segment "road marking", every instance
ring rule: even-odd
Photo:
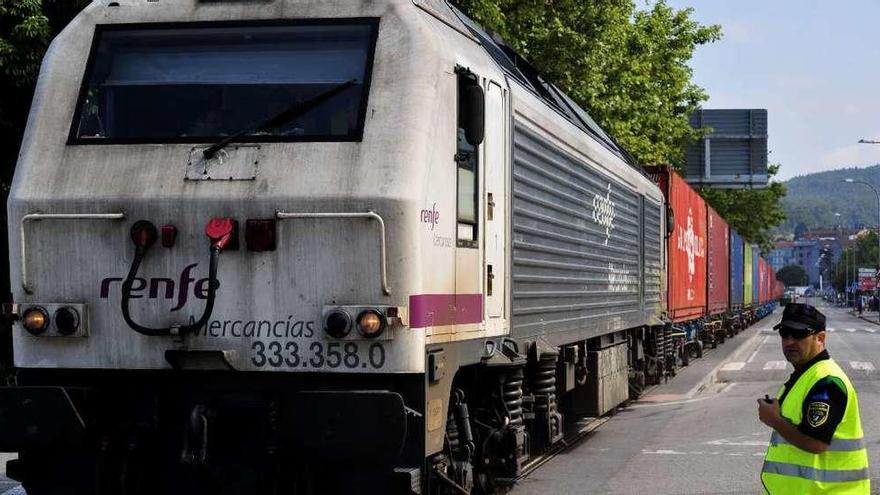
[[[736,371],[740,370],[744,368],[747,362],[731,362],[726,364],[719,369],[722,371]]]
[[[848,329],[844,329],[848,332],[852,333],[856,331],[856,329],[854,328],[846,328]]]
[[[765,447],[769,445],[769,441],[732,441],[725,439],[720,439],[711,441],[705,443],[709,445],[719,445],[742,446],[763,446]]]
[[[857,370],[874,371],[875,369],[874,364],[870,362],[866,362],[850,361],[850,365],[852,369]]]
[[[715,451],[711,452],[697,451],[679,451],[668,449],[662,449],[652,450],[642,449],[641,453],[648,455],[668,455],[681,456],[685,455],[696,456],[704,456],[708,455],[717,456],[742,456],[747,455],[747,453],[741,452],[721,452]],[[764,456],[766,453],[760,452],[758,453],[751,453],[750,456]]]
[[[642,403],[631,404],[626,407],[628,409],[634,409],[655,407],[687,404],[715,398],[719,395],[724,394],[736,385],[736,382],[732,382],[725,386],[715,394],[691,399],[664,402],[650,403],[646,404]]]
[[[787,361],[768,361],[763,365],[763,370],[784,370],[787,365]]]
[[[874,329],[866,328],[863,330],[869,333],[874,333],[877,331]]]
[[[834,328],[830,328],[826,327],[826,332],[834,332],[837,330]]]
[[[752,361],[755,357],[762,346],[766,343],[769,338],[769,334],[768,336],[765,336],[761,343],[750,356],[747,360],[746,363],[751,363]]]

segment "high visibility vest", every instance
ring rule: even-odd
[[[858,400],[856,392],[847,376],[833,360],[825,359],[814,364],[800,376],[786,396],[781,407],[781,415],[796,427],[807,419],[802,417],[803,404],[811,388],[821,379],[830,376],[838,378],[845,384],[847,397],[846,408],[842,419],[835,431],[829,448],[821,454],[814,454],[796,447],[774,431],[765,457],[761,477],[766,493],[773,495],[808,495],[812,494],[867,495],[871,492],[867,453],[860,420]],[[776,396],[780,398],[785,390],[784,384]]]

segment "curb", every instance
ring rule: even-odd
[[[876,325],[880,326],[880,321],[877,320],[879,319],[868,319],[867,317],[863,316],[859,316],[858,318],[867,322],[872,323]]]
[[[746,354],[745,349],[752,350],[753,345],[762,335],[763,328],[757,328],[763,323],[772,315],[768,315],[765,319],[750,327],[755,329],[755,334],[740,343],[738,347],[728,356],[707,373],[700,381],[685,394],[687,399],[693,398],[697,394],[711,385],[718,382],[718,374],[722,367],[731,362],[742,361],[742,355]]]
[[[754,345],[759,339],[763,335],[763,331],[768,328],[769,319],[773,317],[775,313],[771,313],[750,328],[755,328],[755,334],[750,337],[742,343],[725,359],[716,366],[697,384],[687,392],[687,398],[689,399],[696,395],[714,383],[719,383],[718,376],[722,368],[727,364],[742,361],[744,356],[758,348],[759,345]]]

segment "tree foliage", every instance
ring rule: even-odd
[[[47,45],[50,32],[48,19],[43,13],[41,3],[37,0],[0,0],[0,74],[18,86],[24,86],[34,83],[38,66]]]
[[[786,265],[779,270],[776,274],[776,278],[781,281],[787,286],[804,286],[808,285],[809,279],[807,274],[803,267],[796,265]]]
[[[508,44],[532,63],[547,80],[557,85],[588,111],[595,120],[607,130],[642,163],[683,164],[685,144],[700,136],[700,131],[690,128],[687,117],[708,95],[691,81],[692,71],[687,64],[697,46],[720,39],[720,26],[704,26],[691,19],[692,9],[674,10],[661,0],[640,11],[632,0],[558,0],[548,1],[526,0],[457,0],[456,5],[487,28],[501,35]]]
[[[771,229],[786,219],[786,214],[781,202],[786,195],[786,186],[782,183],[771,179],[777,173],[780,165],[769,165],[768,170],[769,182],[767,187],[763,189],[703,189],[701,193],[708,203],[748,242],[759,244],[764,252],[772,250],[773,246],[771,234]]]
[[[878,264],[878,253],[880,253],[880,246],[878,246],[878,240],[877,233],[872,231],[859,236],[852,247],[845,249],[842,253],[838,262],[832,271],[832,275],[833,285],[840,290],[845,287],[847,282],[851,283],[858,278],[858,268],[869,268],[876,269],[880,268],[880,264]]]

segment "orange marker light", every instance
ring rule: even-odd
[[[357,322],[358,332],[365,337],[373,338],[379,335],[385,328],[385,319],[380,313],[374,310],[367,310],[360,313]]]
[[[25,329],[30,333],[34,335],[38,335],[44,332],[49,327],[49,316],[45,309],[41,307],[34,307],[24,312],[22,319],[22,323]]]

